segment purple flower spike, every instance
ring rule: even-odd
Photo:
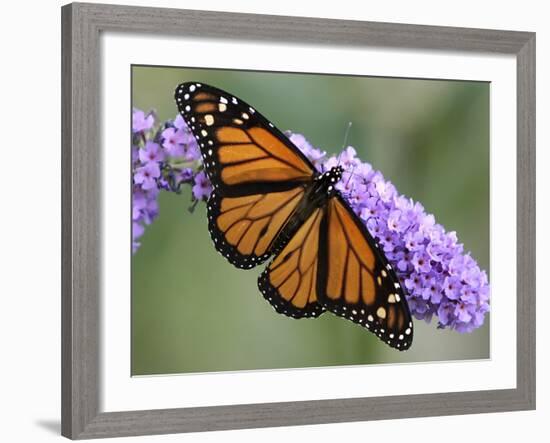
[[[482,271],[472,257],[463,253],[463,245],[458,243],[456,233],[445,231],[432,214],[426,213],[422,205],[398,193],[394,185],[385,179],[381,173],[372,169],[370,164],[360,162],[354,149],[350,146],[337,156],[326,158],[325,154],[311,146],[304,137],[298,134],[289,134],[291,140],[309,159],[325,158],[319,170],[323,171],[340,164],[345,170],[342,180],[337,187],[377,241],[397,273],[407,292],[408,305],[414,317],[429,322],[434,315],[438,317],[438,328],[452,328],[461,333],[470,332],[483,324],[485,315],[489,310],[489,286],[486,273]]]
[[[195,139],[180,114],[173,120],[159,124],[153,112],[146,113],[138,109],[134,109],[132,115],[133,144],[131,150],[133,184],[132,201],[132,233],[133,241],[132,245],[133,253],[137,252],[141,246],[141,238],[145,233],[145,228],[157,218],[159,212],[158,197],[160,190],[179,193],[182,185],[197,185],[193,189],[193,198],[198,201],[206,199],[210,193],[211,187],[205,174],[201,172],[200,152]]]

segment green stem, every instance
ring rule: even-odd
[[[176,169],[182,169],[189,168],[194,169],[194,170],[198,168],[199,164],[197,161],[189,161],[185,162],[179,161],[168,161],[167,164],[169,164],[171,168]]]

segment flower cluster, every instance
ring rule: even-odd
[[[303,135],[287,132],[287,136],[312,162],[319,171],[323,172],[339,164],[344,168],[342,179],[336,186],[365,224],[393,266],[405,288],[410,311],[417,318],[430,322],[434,314],[438,319],[438,328],[450,328],[462,333],[470,332],[483,324],[485,315],[489,310],[489,286],[486,274],[458,241],[455,232],[447,232],[418,202],[399,194],[392,183],[384,179],[383,175],[369,164],[360,161],[353,147],[347,147],[337,156],[330,156],[310,144]],[[160,191],[179,192],[182,185],[188,184],[192,190],[193,207],[197,202],[208,200],[212,187],[202,167],[200,152],[195,139],[180,115],[160,125],[154,114],[135,109],[132,118],[133,230],[133,251],[137,251],[140,245],[139,240],[145,229],[158,215],[158,196]]]
[[[409,308],[415,317],[430,322],[435,314],[438,318],[438,327],[451,328],[463,333],[470,332],[483,324],[485,315],[489,310],[489,286],[487,276],[469,254],[465,254],[463,245],[459,243],[455,232],[446,232],[441,225],[436,223],[433,215],[426,213],[422,205],[398,193],[393,184],[385,179],[380,171],[374,170],[370,164],[361,162],[353,147],[348,147],[337,156],[327,157],[325,153],[311,146],[302,135],[287,133],[292,142],[323,172],[339,164],[344,168],[343,178],[336,186],[365,224],[394,268],[406,289]]]
[[[202,168],[200,160],[200,153],[195,139],[180,115],[162,125],[158,124],[156,116],[153,112],[146,114],[141,110],[134,108],[132,118],[132,237],[134,254],[140,246],[139,239],[143,234],[146,226],[152,223],[158,215],[158,195],[161,190],[173,192],[179,192],[182,184],[190,184],[192,188],[192,197],[195,203],[207,199],[211,189],[210,184]]]

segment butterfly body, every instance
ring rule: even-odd
[[[207,203],[209,230],[216,249],[232,264],[243,269],[250,269],[272,258],[258,280],[258,286],[265,299],[280,313],[294,318],[317,317],[327,310],[338,316],[348,319],[371,331],[387,344],[399,350],[407,350],[412,342],[412,322],[403,289],[395,272],[359,217],[352,210],[335,186],[342,178],[343,169],[340,165],[321,173],[273,124],[245,102],[220,89],[198,83],[183,83],[176,88],[175,98],[180,112],[199,144],[205,169],[212,183],[213,190]]]
[[[273,254],[279,252],[295,234],[298,228],[309,219],[315,209],[324,207],[329,199],[340,192],[335,187],[336,183],[340,181],[343,171],[342,167],[338,166],[322,174],[319,173],[315,175],[311,183],[304,188],[304,194],[301,201],[298,204],[292,216],[284,226],[279,236],[280,240],[273,249]]]

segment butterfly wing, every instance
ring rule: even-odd
[[[258,286],[265,299],[270,302],[277,312],[296,318],[309,317],[316,317],[323,313],[324,309],[317,301],[317,277],[319,258],[319,236],[321,224],[325,212],[325,208],[317,208],[299,228],[287,244],[277,255],[260,276],[258,280]]]
[[[278,234],[292,215],[303,197],[306,186],[311,182],[316,172],[310,161],[276,128],[264,117],[245,102],[219,89],[199,83],[183,83],[176,88],[175,97],[180,112],[195,137],[200,148],[204,166],[213,186],[213,191],[207,205],[210,231],[216,249],[234,265],[241,268],[250,268],[266,260],[278,242]]]
[[[395,272],[361,221],[339,194],[329,199],[326,210],[326,217],[322,219],[319,255],[319,262],[317,294],[319,302],[327,309],[337,315],[348,319],[368,329],[390,346],[402,350],[408,349],[412,343],[413,333],[413,325],[405,296]]]
[[[197,139],[201,152],[206,170],[215,188],[220,188],[223,192],[233,190],[244,191],[247,187],[254,188],[259,184],[278,184],[291,182],[300,183],[311,181],[315,169],[311,162],[276,128],[262,115],[242,100],[214,87],[197,83],[184,83],[177,87],[175,97],[179,111]]]
[[[269,257],[279,241],[279,233],[292,215],[304,195],[304,187],[293,187],[286,190],[230,196],[225,196],[218,190],[213,191],[207,204],[208,212],[208,227],[217,250],[230,262],[240,268],[250,268],[263,262]]]

